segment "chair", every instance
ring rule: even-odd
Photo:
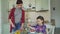
[[[53,26],[49,24],[45,24],[47,29],[47,34],[54,34],[54,32],[55,26]]]

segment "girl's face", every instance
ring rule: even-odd
[[[37,19],[37,24],[42,24],[43,20],[39,19]]]

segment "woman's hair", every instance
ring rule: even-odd
[[[44,24],[44,18],[42,16],[38,16],[37,19],[39,19],[43,20],[42,24]]]
[[[23,1],[21,0],[17,0],[16,4],[23,4]]]

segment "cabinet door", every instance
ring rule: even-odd
[[[35,4],[36,6],[35,1],[36,0],[23,0],[23,4],[24,8],[30,8],[28,7],[35,8]]]
[[[49,5],[49,1],[47,0],[41,0],[41,9],[44,10],[48,10]]]
[[[27,9],[28,7],[29,9],[29,6],[30,0],[23,0],[23,7]]]
[[[36,0],[36,11],[42,10],[41,9],[41,0]]]
[[[49,6],[49,0],[36,0],[36,11],[44,10],[48,10]]]
[[[35,0],[30,0],[31,6],[34,7],[35,7],[36,3],[35,5]]]

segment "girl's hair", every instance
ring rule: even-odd
[[[16,4],[23,4],[23,1],[21,0],[17,0]]]
[[[42,16],[38,16],[37,19],[39,19],[43,20],[42,24],[44,24],[44,18]]]

